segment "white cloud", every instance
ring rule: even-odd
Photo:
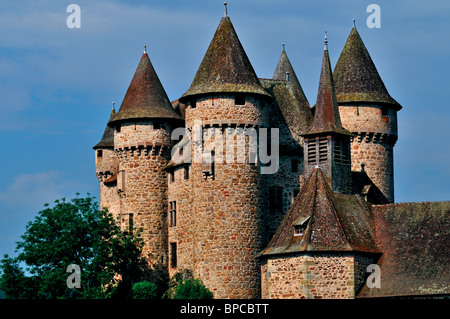
[[[32,210],[33,214],[42,209],[45,203],[52,203],[77,187],[76,183],[65,180],[61,173],[57,171],[52,170],[47,172],[42,172],[23,174],[18,175],[13,182],[0,192],[0,211],[3,216]],[[72,196],[76,194],[74,192]]]

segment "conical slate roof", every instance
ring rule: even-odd
[[[229,17],[225,16],[221,20],[213,38],[202,61],[191,85],[187,92],[179,99],[184,102],[190,96],[214,93],[249,93],[270,96],[262,87],[256,74],[240,42]]]
[[[111,127],[107,125],[105,129],[104,133],[100,142],[93,147],[93,149],[106,148],[114,148],[114,128]],[[115,109],[113,108],[111,112],[110,119],[109,117],[108,123],[110,123],[113,119],[115,117],[116,113]]]
[[[310,130],[307,134],[313,134],[325,132],[334,132],[348,135],[352,135],[351,133],[342,127],[334,86],[333,78],[327,45],[326,43],[322,63],[317,99],[314,116],[313,124]]]
[[[296,89],[299,90],[300,94],[304,99],[308,105],[310,105],[309,104],[301,86],[301,85],[295,72],[283,46],[283,50],[275,70],[272,78],[275,80],[286,80],[286,73],[289,72],[289,82],[291,82]]]
[[[260,255],[273,255],[311,251],[353,251],[378,253],[379,249],[375,246],[372,216],[371,211],[367,204],[358,196],[334,193],[326,181],[320,169],[314,169],[278,228],[275,234],[270,242]],[[294,229],[298,226],[303,227],[303,233],[294,237]]]
[[[390,96],[370,56],[356,28],[357,27],[353,27],[334,70],[333,76],[335,84],[337,99],[339,103],[358,102],[366,102],[388,104],[392,105],[400,111],[401,107],[400,104]]]
[[[181,116],[175,112],[161,83],[154,69],[147,53],[144,52],[131,82],[122,103],[120,108],[112,122],[134,119],[151,118],[182,120]]]

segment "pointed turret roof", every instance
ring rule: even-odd
[[[111,127],[107,125],[105,129],[104,133],[100,142],[93,147],[93,149],[106,148],[114,148],[114,129]],[[113,108],[111,112],[110,117],[108,121],[108,124],[112,121],[116,114],[116,112],[114,108]]]
[[[325,46],[322,63],[317,99],[314,116],[313,124],[310,130],[307,134],[313,134],[325,132],[334,132],[349,135],[353,134],[343,128],[341,123],[337,101],[334,87],[333,78],[327,43],[327,39],[325,36]]]
[[[284,42],[283,44],[283,49],[279,60],[275,70],[272,78],[275,80],[287,80],[286,77],[287,79],[286,73],[289,72],[289,82],[291,82],[295,88],[299,90],[300,94],[304,97],[305,101],[309,104],[304,93],[297,76],[287,55],[284,46]]]
[[[229,17],[225,15],[221,20],[213,38],[202,61],[191,85],[187,92],[180,98],[181,101],[186,100],[189,96],[216,93],[249,93],[270,96],[262,87],[256,74],[243,48]]]
[[[341,194],[332,192],[320,169],[314,169],[278,228],[275,234],[270,242],[260,255],[268,255],[294,253],[308,251],[353,251],[379,253],[379,249],[375,246],[371,211],[367,204],[359,196]],[[296,226],[303,227],[303,233],[294,237],[294,231]]]
[[[151,118],[182,120],[181,116],[175,112],[161,83],[154,69],[146,51],[144,51],[138,66],[121,105],[120,109],[112,122],[134,119]]]
[[[370,56],[355,26],[354,26],[351,31],[337,63],[333,74],[338,103],[359,102],[365,102],[389,104],[400,110],[402,106],[390,96]]]

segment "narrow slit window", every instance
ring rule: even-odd
[[[177,268],[177,243],[170,243],[170,267],[173,268]]]
[[[170,202],[169,203],[169,226],[171,227],[175,227],[176,225],[177,216],[177,212],[176,201],[172,201]]]

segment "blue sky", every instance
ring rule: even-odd
[[[188,89],[223,13],[223,1],[190,1],[172,0],[164,1],[34,0],[12,1],[0,0],[0,148],[1,152],[0,191],[0,257],[5,253],[14,255],[15,242],[25,230],[25,225],[46,203],[62,197],[73,198],[76,192],[98,196],[99,185],[95,176],[94,153],[92,148],[101,138],[113,101],[120,105],[139,61],[144,45],[148,46],[150,58],[171,100],[177,99]],[[286,43],[286,50],[310,103],[315,104],[322,56],[324,30],[328,31],[330,58],[334,67],[355,19],[359,31],[389,92],[404,107],[399,113],[399,139],[395,148],[395,202],[450,200],[449,142],[450,104],[449,76],[450,38],[450,1],[372,1],[229,0],[228,13],[258,76],[271,79],[281,51],[281,43]],[[371,29],[366,26],[367,6],[372,3],[379,4],[381,11],[381,29]],[[81,29],[68,29],[66,7],[73,2],[81,7]]]

